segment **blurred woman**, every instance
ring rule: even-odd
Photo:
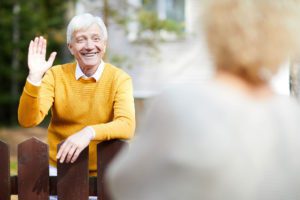
[[[211,81],[204,85],[186,84],[176,86],[165,91],[157,97],[149,111],[145,122],[128,152],[124,152],[114,162],[109,171],[108,177],[111,193],[115,200],[188,200],[194,199],[209,200],[293,200],[300,199],[300,110],[298,104],[289,97],[275,95],[269,84],[272,77],[282,63],[297,53],[299,45],[300,12],[299,1],[295,0],[211,0],[204,5],[203,24],[208,46],[215,65],[215,74]]]

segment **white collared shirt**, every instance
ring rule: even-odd
[[[95,73],[91,76],[90,77],[94,78],[96,81],[97,82],[100,78],[103,72],[105,63],[104,62],[102,59],[101,62],[97,69]],[[84,78],[88,78],[82,71],[78,63],[76,65],[75,77],[76,79],[77,80],[82,77]]]

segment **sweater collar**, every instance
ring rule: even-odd
[[[95,79],[96,83],[99,80],[103,72],[105,63],[104,62],[102,59],[101,62],[96,71],[92,76],[88,77],[83,73],[78,63],[76,65],[75,76],[76,80],[79,80],[81,78],[91,78]]]

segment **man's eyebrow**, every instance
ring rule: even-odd
[[[84,39],[86,37],[82,35],[80,35],[75,37],[76,40],[80,39]]]
[[[92,36],[102,36],[104,34],[98,33],[93,33]]]
[[[74,37],[78,38],[81,37],[85,37],[85,35],[83,34],[79,34]]]

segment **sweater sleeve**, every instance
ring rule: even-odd
[[[135,128],[135,113],[133,93],[132,84],[132,79],[127,75],[117,78],[115,81],[117,88],[116,92],[114,96],[113,105],[113,112],[114,116],[112,121],[107,123],[92,125],[96,133],[94,140],[98,140],[100,141],[114,139],[118,138],[119,139],[129,139],[133,137]]]
[[[43,79],[41,86],[36,86],[27,81],[26,81],[20,100],[18,110],[18,118],[19,124],[23,127],[33,127],[39,124],[44,118],[48,113],[49,110],[53,103],[54,97],[54,79],[51,70],[48,70]]]

